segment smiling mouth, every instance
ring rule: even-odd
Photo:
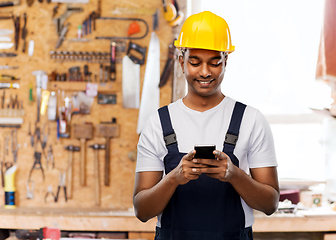
[[[197,79],[195,80],[203,86],[207,86],[212,82],[216,79],[206,80],[208,81],[201,80],[197,80]]]

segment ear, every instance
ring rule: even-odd
[[[183,74],[184,74],[184,57],[185,56],[181,55],[179,57],[179,62],[181,66]]]

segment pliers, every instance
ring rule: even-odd
[[[60,171],[59,176],[59,183],[57,193],[55,198],[55,202],[59,201],[58,200],[59,194],[61,187],[63,187],[64,193],[65,202],[67,202],[67,196],[65,182],[66,178],[66,174],[64,171],[63,175]]]

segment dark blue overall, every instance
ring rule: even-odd
[[[240,197],[230,183],[220,181],[203,174],[196,180],[189,181],[187,184],[178,186],[170,201],[163,212],[161,220],[161,228],[156,227],[156,233],[155,240],[232,240],[237,239],[242,240],[253,239],[252,234],[252,227],[245,228],[245,217]],[[168,154],[164,157],[165,174],[167,174],[177,166],[182,158],[186,153],[179,152],[175,134],[171,122],[168,107],[166,106],[158,109]],[[230,158],[235,165],[239,168],[239,161],[233,153],[238,136],[242,118],[245,110],[246,105],[237,102],[234,109],[228,131],[225,137],[223,150]]]

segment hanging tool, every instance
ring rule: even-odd
[[[111,44],[110,55],[111,53],[110,60],[110,80],[115,81],[116,77],[116,42],[112,41]]]
[[[85,186],[86,184],[86,141],[93,138],[93,126],[90,122],[86,124],[75,124],[73,128],[74,128],[74,138],[80,139],[81,148],[80,159],[80,182],[81,186]]]
[[[122,90],[123,104],[123,108],[132,108],[137,109],[139,108],[140,96],[140,64],[137,64],[132,61],[126,54],[123,58],[122,65]]]
[[[46,167],[48,170],[49,166],[49,162],[51,162],[51,166],[53,170],[54,168],[54,159],[52,147],[53,146],[49,145],[48,154],[47,153],[46,163]]]
[[[13,47],[14,45],[14,43],[5,43],[1,42],[0,45],[0,49],[9,49]]]
[[[169,46],[168,59],[166,63],[162,74],[160,79],[159,88],[163,87],[166,83],[167,82],[171,72],[172,72],[173,68],[175,50],[176,48],[172,45],[174,44],[169,44]]]
[[[41,146],[42,146],[43,152],[47,144],[48,137],[50,133],[50,128],[48,123],[44,123],[43,127],[42,128],[42,132],[43,138]],[[47,124],[47,128],[46,126]]]
[[[67,195],[67,199],[71,199],[72,197],[73,179],[73,152],[78,151],[80,151],[80,147],[71,145],[67,146],[64,149],[69,151],[69,160],[67,174],[68,175],[67,182],[67,190],[68,188]]]
[[[59,17],[55,18],[53,18],[53,21],[56,27],[56,31],[58,36],[61,36],[63,31],[63,28],[67,26],[69,24],[65,25],[64,24],[68,17],[70,17],[72,14],[82,12],[83,10],[83,8],[79,7],[72,7],[68,4],[67,3],[67,8],[65,12]]]
[[[0,57],[6,57],[4,58],[11,57],[15,57],[18,55],[15,53],[11,53],[1,52],[0,55]]]
[[[150,115],[158,109],[160,104],[160,91],[159,87],[160,77],[160,44],[159,39],[155,32],[152,33],[149,45],[147,61],[142,92],[139,113],[137,129],[137,133],[140,134],[145,123]]]
[[[19,39],[20,35],[20,16],[13,16],[14,25],[15,29],[15,50],[19,49],[18,48]]]
[[[132,35],[136,33],[140,32],[140,28],[139,24],[135,21],[130,24],[127,34],[128,32],[128,36]]]
[[[40,118],[40,107],[42,94],[41,90],[42,86],[42,79],[43,75],[46,75],[46,72],[41,70],[38,70],[31,73],[36,76],[36,87],[37,105],[37,122],[39,122]]]
[[[27,16],[25,12],[23,16],[24,22],[24,23],[23,27],[21,31],[21,37],[23,41],[22,53],[23,52],[25,52],[26,48],[26,41],[27,33],[28,33],[26,25],[27,25]]]
[[[55,202],[56,197],[52,191],[52,185],[49,185],[48,188],[47,192],[44,199],[46,204],[48,195],[52,195],[53,199],[53,202]]]
[[[29,174],[28,181],[30,181],[32,173],[34,169],[38,170],[40,169],[42,173],[43,181],[45,180],[45,177],[43,168],[41,162],[41,152],[34,152],[34,159],[35,157],[34,163],[31,169]]]
[[[19,80],[21,79],[15,76],[10,75],[0,74],[0,81],[10,81],[15,80]]]
[[[111,37],[97,36],[96,39],[100,39],[113,40],[121,39],[138,40],[144,38],[148,33],[148,25],[146,21],[142,19],[138,18],[127,18],[109,17],[99,17],[98,20],[114,20],[131,21],[138,21],[144,23],[144,24],[146,28],[145,32],[142,36],[138,37],[134,37],[126,36],[120,37],[114,36],[116,37]]]
[[[65,39],[65,37],[68,31],[70,23],[68,23],[64,26],[63,26],[62,30],[57,41],[55,48],[58,49],[62,44]]]
[[[11,35],[14,31],[11,29],[0,29],[0,36],[7,35]]]
[[[88,146],[94,149],[94,182],[95,180],[94,187],[94,197],[96,206],[99,206],[100,204],[100,185],[99,162],[99,157],[98,150],[105,149],[105,145],[93,144],[95,145]]]
[[[20,88],[20,84],[18,83],[1,83],[0,81],[0,89],[12,89],[12,88],[16,89]]]
[[[147,48],[146,47],[142,47],[137,44],[134,43],[130,41],[129,44],[126,55],[135,63],[138,64],[143,65],[145,61],[146,53]],[[143,57],[141,58],[139,58],[132,54],[133,51],[135,51]]]
[[[1,2],[0,4],[0,8],[6,7],[15,6],[20,4],[20,0],[12,0],[14,1]]]
[[[13,166],[6,170],[5,175],[5,184],[4,188],[5,196],[5,203],[4,208],[8,209],[12,209],[16,208],[16,194],[15,177],[17,169],[17,165],[13,165]]]
[[[119,136],[119,126],[116,122],[116,118],[113,118],[111,122],[103,122],[100,124],[96,125],[96,136],[99,137],[104,137],[106,142],[105,143],[105,161],[104,172],[105,170],[104,182],[105,186],[109,186],[110,184],[110,155],[111,151],[110,146],[110,139]]]
[[[59,176],[59,183],[57,193],[55,198],[55,202],[58,202],[59,194],[61,188],[63,188],[64,194],[65,202],[67,202],[67,193],[65,184],[66,180],[66,172],[63,173],[63,175],[60,171]]]
[[[12,66],[4,65],[0,65],[0,70],[11,69],[17,69],[20,67],[16,66]]]
[[[13,158],[14,165],[17,161],[18,147],[17,131],[16,129],[11,131],[11,147]]]
[[[26,191],[27,189],[26,198],[29,199],[33,199],[34,197],[33,193],[35,185],[34,181],[32,180],[28,180],[26,184]],[[29,187],[30,183],[32,183],[32,184],[31,188],[30,185]]]

